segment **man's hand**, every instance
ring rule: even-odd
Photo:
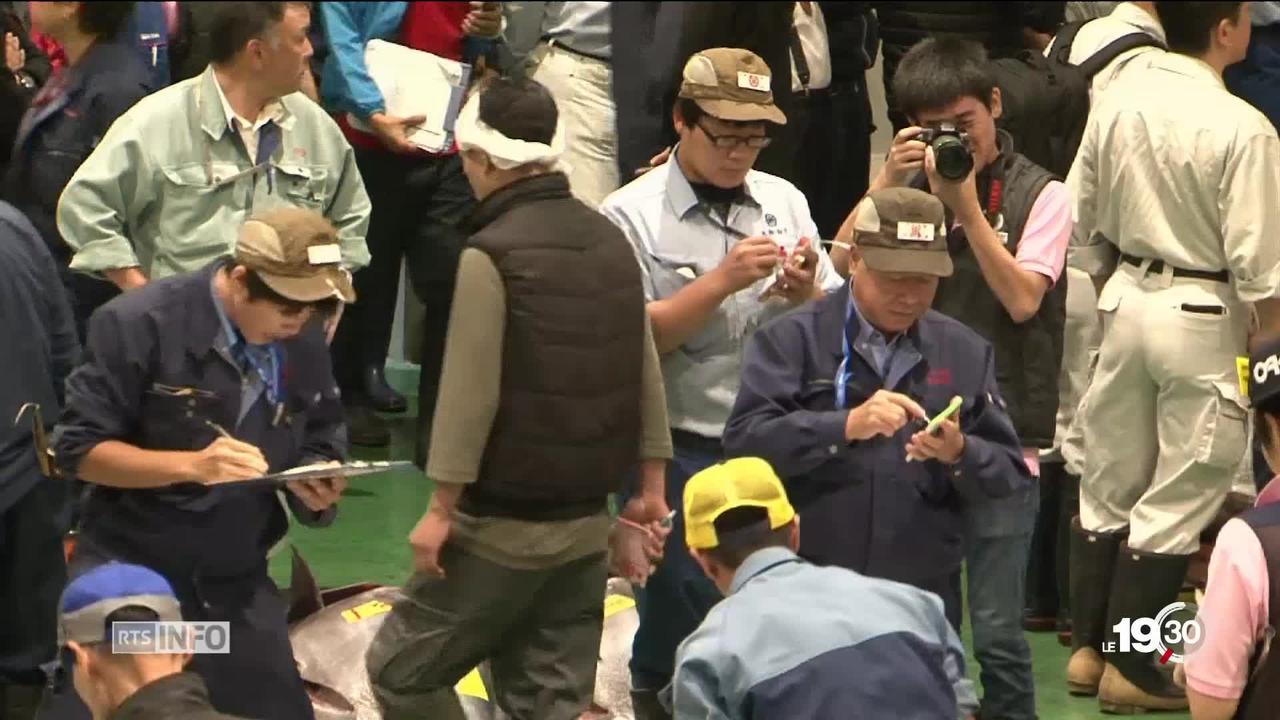
[[[964,180],[954,181],[944,178],[937,172],[935,155],[931,147],[925,151],[924,167],[930,184],[931,191],[955,216],[962,223],[969,218],[982,216],[982,208],[978,201],[975,176],[976,170],[971,170]]]
[[[114,269],[104,271],[105,276],[120,289],[123,291],[127,291],[139,288],[145,286],[148,281],[147,277],[142,271],[140,267],[134,266],[134,267]]]
[[[947,465],[952,465],[958,462],[963,454],[965,443],[965,438],[957,421],[949,419],[945,421],[932,433],[919,432],[912,436],[906,447],[908,459],[919,461],[933,459]]]
[[[902,186],[911,174],[924,168],[925,153],[928,146],[922,141],[915,138],[924,130],[916,125],[902,129],[895,135],[882,173],[889,186]]]
[[[448,538],[451,528],[451,514],[433,505],[422,517],[409,536],[415,571],[441,578],[445,578],[445,573],[440,563],[440,552]]]
[[[418,148],[406,138],[410,131],[416,127],[426,122],[426,117],[421,115],[404,118],[394,116],[381,112],[376,112],[369,117],[369,123],[373,132],[386,147],[394,152],[403,153],[414,153]]]
[[[301,499],[305,506],[315,512],[323,512],[336,503],[347,487],[348,482],[345,477],[332,477],[287,481],[287,488]],[[335,466],[341,464],[334,461],[325,464]]]
[[[194,481],[209,485],[238,480],[250,479],[264,475],[268,470],[268,464],[260,449],[253,445],[231,438],[219,437],[204,449],[191,453],[191,463],[184,474]]]
[[[654,156],[650,158],[648,166],[637,169],[634,174],[638,177],[643,174],[666,163],[669,159],[674,146],[669,146]]]
[[[720,263],[712,272],[721,276],[726,287],[732,292],[737,292],[747,288],[759,280],[768,277],[776,266],[779,258],[779,247],[770,239],[762,235],[739,240]]]
[[[11,73],[22,69],[26,63],[25,52],[21,46],[20,39],[15,35],[11,33],[6,33],[4,37],[5,65]]]
[[[880,389],[866,401],[849,412],[846,422],[845,434],[846,440],[850,442],[864,440],[880,435],[892,437],[912,419],[926,419],[926,413],[920,405],[905,395]]]
[[[471,10],[464,19],[462,27],[464,34],[473,37],[489,39],[496,37],[501,33],[502,23],[502,14],[499,2],[470,2]]]
[[[765,294],[762,299],[773,297],[781,297],[793,305],[799,305],[815,298],[815,286],[819,257],[809,238],[801,238],[793,252],[783,265],[781,275]]]

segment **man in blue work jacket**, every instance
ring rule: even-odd
[[[965,676],[964,650],[936,595],[899,583],[865,577],[842,568],[818,567],[799,559],[800,521],[772,467],[760,458],[736,458],[701,471],[689,480],[684,495],[686,542],[695,561],[726,596],[680,646],[668,700],[675,718],[730,720],[801,718],[808,720],[856,720],[862,718],[969,718],[978,706],[972,683]]]
[[[851,286],[794,312],[756,333],[746,351],[741,387],[724,436],[727,455],[760,455],[780,473],[807,528],[799,554],[815,563],[840,565],[867,575],[902,581],[941,595],[949,619],[958,629],[961,617],[960,584],[964,503],[969,499],[1006,496],[1032,481],[995,380],[992,347],[972,330],[930,309],[940,278],[951,274],[942,203],[921,190],[893,187],[868,194],[861,211],[876,219],[880,231],[858,230],[850,262]],[[957,395],[963,401],[958,414],[925,433],[924,423],[945,409]]]
[[[242,226],[232,259],[217,260],[201,271],[155,281],[104,304],[90,320],[85,361],[68,377],[66,406],[56,433],[55,452],[61,468],[92,484],[84,506],[79,542],[68,569],[73,578],[109,560],[141,564],[166,576],[180,600],[186,621],[229,621],[230,654],[195,655],[190,668],[205,680],[214,706],[230,714],[281,720],[309,720],[314,716],[288,642],[285,607],[267,573],[267,550],[286,533],[287,519],[276,492],[281,489],[293,514],[305,525],[320,526],[332,523],[343,480],[290,481],[285,489],[273,483],[234,483],[302,465],[344,459],[346,442],[341,406],[331,369],[320,316],[355,298],[333,226],[315,211],[281,207],[254,217]],[[50,712],[53,717],[84,717],[83,711],[56,704]]]

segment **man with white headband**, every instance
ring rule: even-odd
[[[646,315],[640,273],[624,235],[606,219],[572,196],[568,179],[558,166],[565,139],[555,104],[546,88],[531,80],[498,79],[467,103],[455,124],[464,170],[480,202],[469,222],[470,239],[461,256],[425,472],[437,483],[428,508],[411,535],[415,574],[406,587],[408,599],[394,607],[367,654],[370,679],[385,720],[463,717],[453,686],[478,663],[489,660],[495,702],[513,720],[575,720],[591,702],[601,633],[609,529],[608,498],[639,463],[640,481],[622,515],[635,523],[656,525],[669,513],[664,498],[665,462],[672,455],[660,367]]]
[[[65,407],[53,440],[57,463],[67,476],[77,476],[91,485],[82,509],[80,540],[67,568],[73,578],[112,560],[148,566],[165,577],[193,621],[229,622],[230,654],[197,655],[190,668],[205,680],[214,705],[232,714],[277,720],[311,720],[313,712],[288,643],[285,606],[267,572],[267,553],[289,527],[275,484],[235,482],[318,462],[343,460],[347,450],[340,398],[332,374],[322,322],[342,302],[355,301],[335,227],[315,210],[279,208],[255,215],[241,227],[232,257],[215,261],[200,271],[152,281],[103,305],[91,318],[84,362],[67,378]],[[331,524],[344,479],[289,481],[284,493],[291,512],[306,526]],[[70,711],[49,718],[85,717]]]
[[[752,169],[786,116],[775,104],[770,67],[758,56],[742,48],[715,48],[694,54],[687,62],[672,118],[681,138],[669,161],[609,196],[600,210],[626,232],[641,266],[645,296],[667,384],[674,455],[666,502],[679,508],[685,479],[723,459],[721,438],[740,384],[743,351],[751,335],[769,320],[841,286],[841,280],[823,249],[805,197],[789,181]],[[640,626],[633,648],[631,675],[637,718],[664,717],[656,692],[670,683],[676,648],[722,596],[684,548],[683,522],[677,513],[662,563],[639,597]]]

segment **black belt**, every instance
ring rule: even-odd
[[[1172,276],[1207,280],[1225,283],[1230,283],[1230,274],[1227,270],[1215,271],[1205,271],[1172,267]],[[1124,262],[1140,267],[1146,260],[1126,253],[1121,253],[1121,258]],[[1165,263],[1161,260],[1152,260],[1147,270],[1158,274],[1164,271]]]
[[[569,53],[585,58],[605,63],[611,63],[611,58],[593,54],[577,50],[559,40],[551,38],[543,38],[542,41],[546,43],[551,47],[561,49]]]
[[[671,433],[673,445],[690,449],[706,454],[717,455],[723,455],[722,438],[711,438],[683,430],[672,428]]]

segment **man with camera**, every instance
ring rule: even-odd
[[[898,103],[914,124],[897,134],[884,168],[871,184],[872,189],[907,185],[929,190],[947,206],[947,240],[956,273],[942,282],[932,307],[970,326],[994,346],[998,381],[1024,450],[1024,458],[1031,475],[1039,477],[1038,448],[1051,447],[1055,436],[1059,373],[1062,351],[1066,284],[1060,280],[1072,226],[1069,197],[1062,182],[1015,151],[1010,137],[994,125],[1002,110],[1000,93],[987,69],[985,53],[977,44],[952,37],[923,40],[904,57],[894,80]],[[1038,487],[1034,485],[1004,500],[985,499],[968,505],[967,551],[968,590],[975,645],[985,691],[983,718],[1031,718],[1035,715],[1031,656],[1021,629],[1026,560],[1038,502]],[[833,260],[839,269],[857,223],[856,209],[837,235]]]

